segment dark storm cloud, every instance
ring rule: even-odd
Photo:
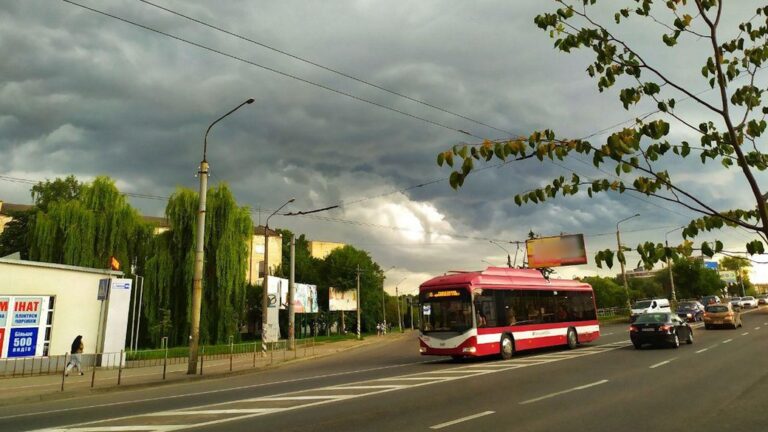
[[[241,202],[255,209],[273,209],[292,196],[299,210],[376,196],[449,175],[449,170],[435,165],[436,153],[467,140],[468,136],[271,73],[59,2],[35,0],[4,5],[0,19],[0,115],[0,173],[28,178],[41,178],[74,173],[85,178],[108,173],[125,191],[168,195],[178,186],[195,187],[204,131],[210,122],[249,96],[257,100],[214,128],[208,140],[213,182],[228,181]],[[552,8],[552,4],[536,1],[518,2],[366,1],[202,2],[158,0],[158,3],[447,109],[485,122],[516,135],[547,127],[562,135],[580,137],[653,109],[648,103],[629,113],[621,109],[614,90],[599,94],[594,83],[584,74],[589,54],[560,55],[552,50],[552,40],[532,24],[533,15]],[[511,197],[562,175],[569,178],[574,170],[587,179],[607,176],[575,160],[555,164],[526,161],[471,174],[461,191],[454,191],[444,182],[360,202],[329,213],[330,217],[413,227],[450,235],[522,240],[530,229],[546,236],[566,232],[605,233],[619,219],[640,211],[646,218],[640,226],[681,225],[685,217],[649,204],[643,199],[604,195],[592,200],[580,195],[535,206],[516,207]],[[189,22],[136,1],[85,2],[90,5],[318,83],[479,136],[494,139],[509,135],[351,81]],[[314,238],[359,244],[385,265],[398,265],[420,275],[479,265],[480,257],[500,257],[501,251],[486,241],[435,235],[411,238],[404,232],[313,219],[280,217],[278,223]],[[629,26],[626,34],[683,81],[689,80],[689,64],[701,64],[705,59],[697,49],[649,51],[657,41],[644,35],[643,28]],[[733,194],[712,194],[712,185],[697,180],[700,167],[694,162],[682,170],[694,190],[725,206],[740,205],[746,200]],[[1,183],[0,199],[28,200],[24,185]],[[162,201],[137,200],[133,203],[146,213],[162,214]],[[718,187],[743,187],[738,177],[723,176],[716,168]],[[734,21],[754,8],[749,4],[724,19]],[[589,243],[610,248],[610,237],[599,236]],[[657,231],[626,238],[634,242],[660,235]],[[690,115],[706,117],[707,113],[691,109]],[[591,139],[598,144],[605,135]]]

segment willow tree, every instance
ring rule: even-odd
[[[761,99],[766,89],[759,78],[768,60],[768,6],[736,12],[739,2],[732,2],[727,11],[723,0],[671,0],[667,1],[635,0],[633,7],[617,7],[614,2],[556,0],[557,9],[534,17],[534,23],[553,39],[555,49],[563,53],[583,52],[592,57],[585,72],[595,80],[600,93],[619,85],[618,98],[624,109],[629,110],[645,99],[657,107],[656,116],[638,118],[634,125],[612,133],[602,143],[557,136],[553,129],[535,131],[527,137],[457,146],[438,155],[437,164],[455,167],[450,177],[451,186],[458,189],[474,169],[475,161],[484,162],[496,159],[509,162],[561,160],[587,155],[602,173],[600,178],[585,179],[575,174],[552,179],[548,184],[517,194],[514,198],[517,205],[541,203],[557,196],[591,197],[600,193],[636,193],[688,209],[696,215],[683,230],[684,242],[675,247],[649,242],[638,245],[637,250],[647,268],[660,261],[691,254],[694,247],[691,239],[703,232],[728,228],[744,229],[758,237],[744,244],[749,254],[764,253],[764,242],[768,242],[768,208],[757,175],[768,168],[768,155],[762,145],[767,125],[768,105]],[[684,161],[690,157],[714,165],[711,172],[734,169],[743,183],[743,197],[750,203],[739,208],[719,208],[705,192],[693,190],[681,181],[685,174],[680,168],[695,165]],[[700,61],[669,67],[656,61],[667,50],[679,50],[675,54],[701,53]],[[625,38],[622,31],[633,22],[644,40],[656,40],[656,47],[650,48]],[[624,263],[624,251],[603,250],[596,255],[597,266],[606,263],[611,267],[614,257]],[[701,242],[697,249],[709,256],[724,249],[721,241]],[[744,14],[737,28],[723,30],[721,16]],[[669,136],[672,123],[695,137],[691,142]],[[676,109],[676,104],[684,99],[700,110],[692,116]],[[714,98],[707,98],[698,93],[699,86],[712,89]],[[607,15],[612,15],[614,23],[600,22]],[[602,168],[615,169],[615,175]]]
[[[225,185],[220,185],[208,192],[207,207],[202,310],[200,330],[202,341],[206,343],[219,343],[227,341],[230,336],[238,336],[238,324],[242,321],[245,308],[247,259],[248,255],[247,243],[253,229],[248,208],[238,206],[229,188]],[[193,276],[196,218],[198,203],[198,194],[189,189],[179,189],[171,197],[166,208],[166,215],[170,229],[155,237],[146,267],[146,312],[149,328],[159,329],[164,310],[171,310],[172,325],[168,335],[172,344],[185,344],[190,332],[191,302],[191,291]],[[152,339],[156,341],[161,334],[151,334]]]
[[[134,263],[142,264],[146,253],[146,247],[152,232],[151,226],[143,221],[137,211],[133,209],[116,187],[113,180],[107,177],[97,177],[92,183],[83,185],[77,194],[70,199],[49,201],[46,206],[35,213],[29,231],[30,259],[40,261],[96,268],[108,268],[110,257],[115,257],[129,269],[129,264]]]

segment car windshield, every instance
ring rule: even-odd
[[[732,303],[734,301],[738,301],[742,300],[738,297],[735,297],[731,299]]]
[[[748,297],[744,297],[743,300],[754,300],[754,297],[750,296],[746,296]]]
[[[669,321],[668,314],[664,313],[647,313],[649,314],[644,314],[639,317],[636,321],[636,323],[665,323]]]
[[[689,309],[694,309],[696,306],[696,304],[692,302],[688,302],[684,303],[681,303],[679,306],[680,309],[691,310]]]
[[[650,307],[652,301],[648,300],[646,301],[639,301],[634,304],[632,308],[635,309],[644,309]]]
[[[716,313],[728,312],[728,307],[720,305],[715,305],[711,306],[708,306],[706,309],[707,312]]]

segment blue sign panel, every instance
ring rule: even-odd
[[[714,270],[718,270],[718,263],[715,261],[705,261],[704,264],[705,268]]]
[[[38,336],[38,328],[10,328],[10,336],[8,340],[8,348],[7,356],[8,358],[17,357],[26,357],[35,355]]]

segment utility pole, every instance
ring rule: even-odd
[[[742,292],[742,297],[745,296],[746,296],[745,290],[743,282],[743,276],[741,270],[741,261],[737,261],[738,263],[738,275],[741,286]]]
[[[401,315],[400,304],[399,287],[396,286],[396,297],[397,303],[398,323],[398,327],[400,332],[403,333],[402,314]]]
[[[414,329],[414,325],[413,306],[413,300],[415,300],[411,297],[408,297],[409,301],[409,306],[410,310],[409,313],[411,328],[412,332]]]
[[[265,357],[268,349],[266,339],[268,324],[268,295],[269,259],[269,247],[268,242],[269,222],[270,218],[276,214],[286,206],[294,201],[295,199],[291,198],[267,217],[264,229],[264,273],[262,299],[262,330],[261,334],[262,340],[262,352]],[[280,300],[278,297],[278,303]]]
[[[295,350],[295,308],[294,304],[295,290],[295,235],[292,234],[290,241],[290,269],[289,282],[288,305],[289,320],[288,329],[288,345],[290,350]]]
[[[675,286],[674,287],[673,269],[668,256],[666,260],[669,273],[669,275],[671,290],[671,300],[674,306],[676,307],[677,302]],[[667,235],[671,233],[678,230],[685,228],[683,227],[679,227],[665,233],[665,245],[668,249],[669,247]]]
[[[356,273],[356,299],[357,303],[356,307],[357,311],[357,328],[356,326],[357,334],[357,339],[361,341],[361,310],[360,287],[360,268],[358,263]]]
[[[512,268],[512,263],[510,254],[508,250],[499,244],[492,240],[489,242],[495,245],[504,251],[507,255],[507,262],[508,268]]]
[[[209,166],[207,162],[207,137],[212,127],[221,120],[245,105],[253,103],[254,99],[250,98],[214,121],[207,129],[204,138],[204,150],[199,172],[199,204],[197,216],[196,240],[192,296],[191,327],[188,368],[187,374],[193,375],[197,373],[197,363],[199,343],[199,333],[202,295],[202,285],[204,258],[204,238],[206,207],[207,189]]]
[[[623,248],[621,242],[620,232],[619,228],[619,224],[632,218],[640,216],[639,213],[634,215],[627,218],[621,220],[617,222],[616,227],[616,233],[618,246],[618,250],[617,259],[619,259],[623,281],[626,297],[626,305],[628,309],[628,313],[630,312],[631,306],[629,297],[628,282],[625,270],[624,259],[621,259],[618,255],[623,256]]]

